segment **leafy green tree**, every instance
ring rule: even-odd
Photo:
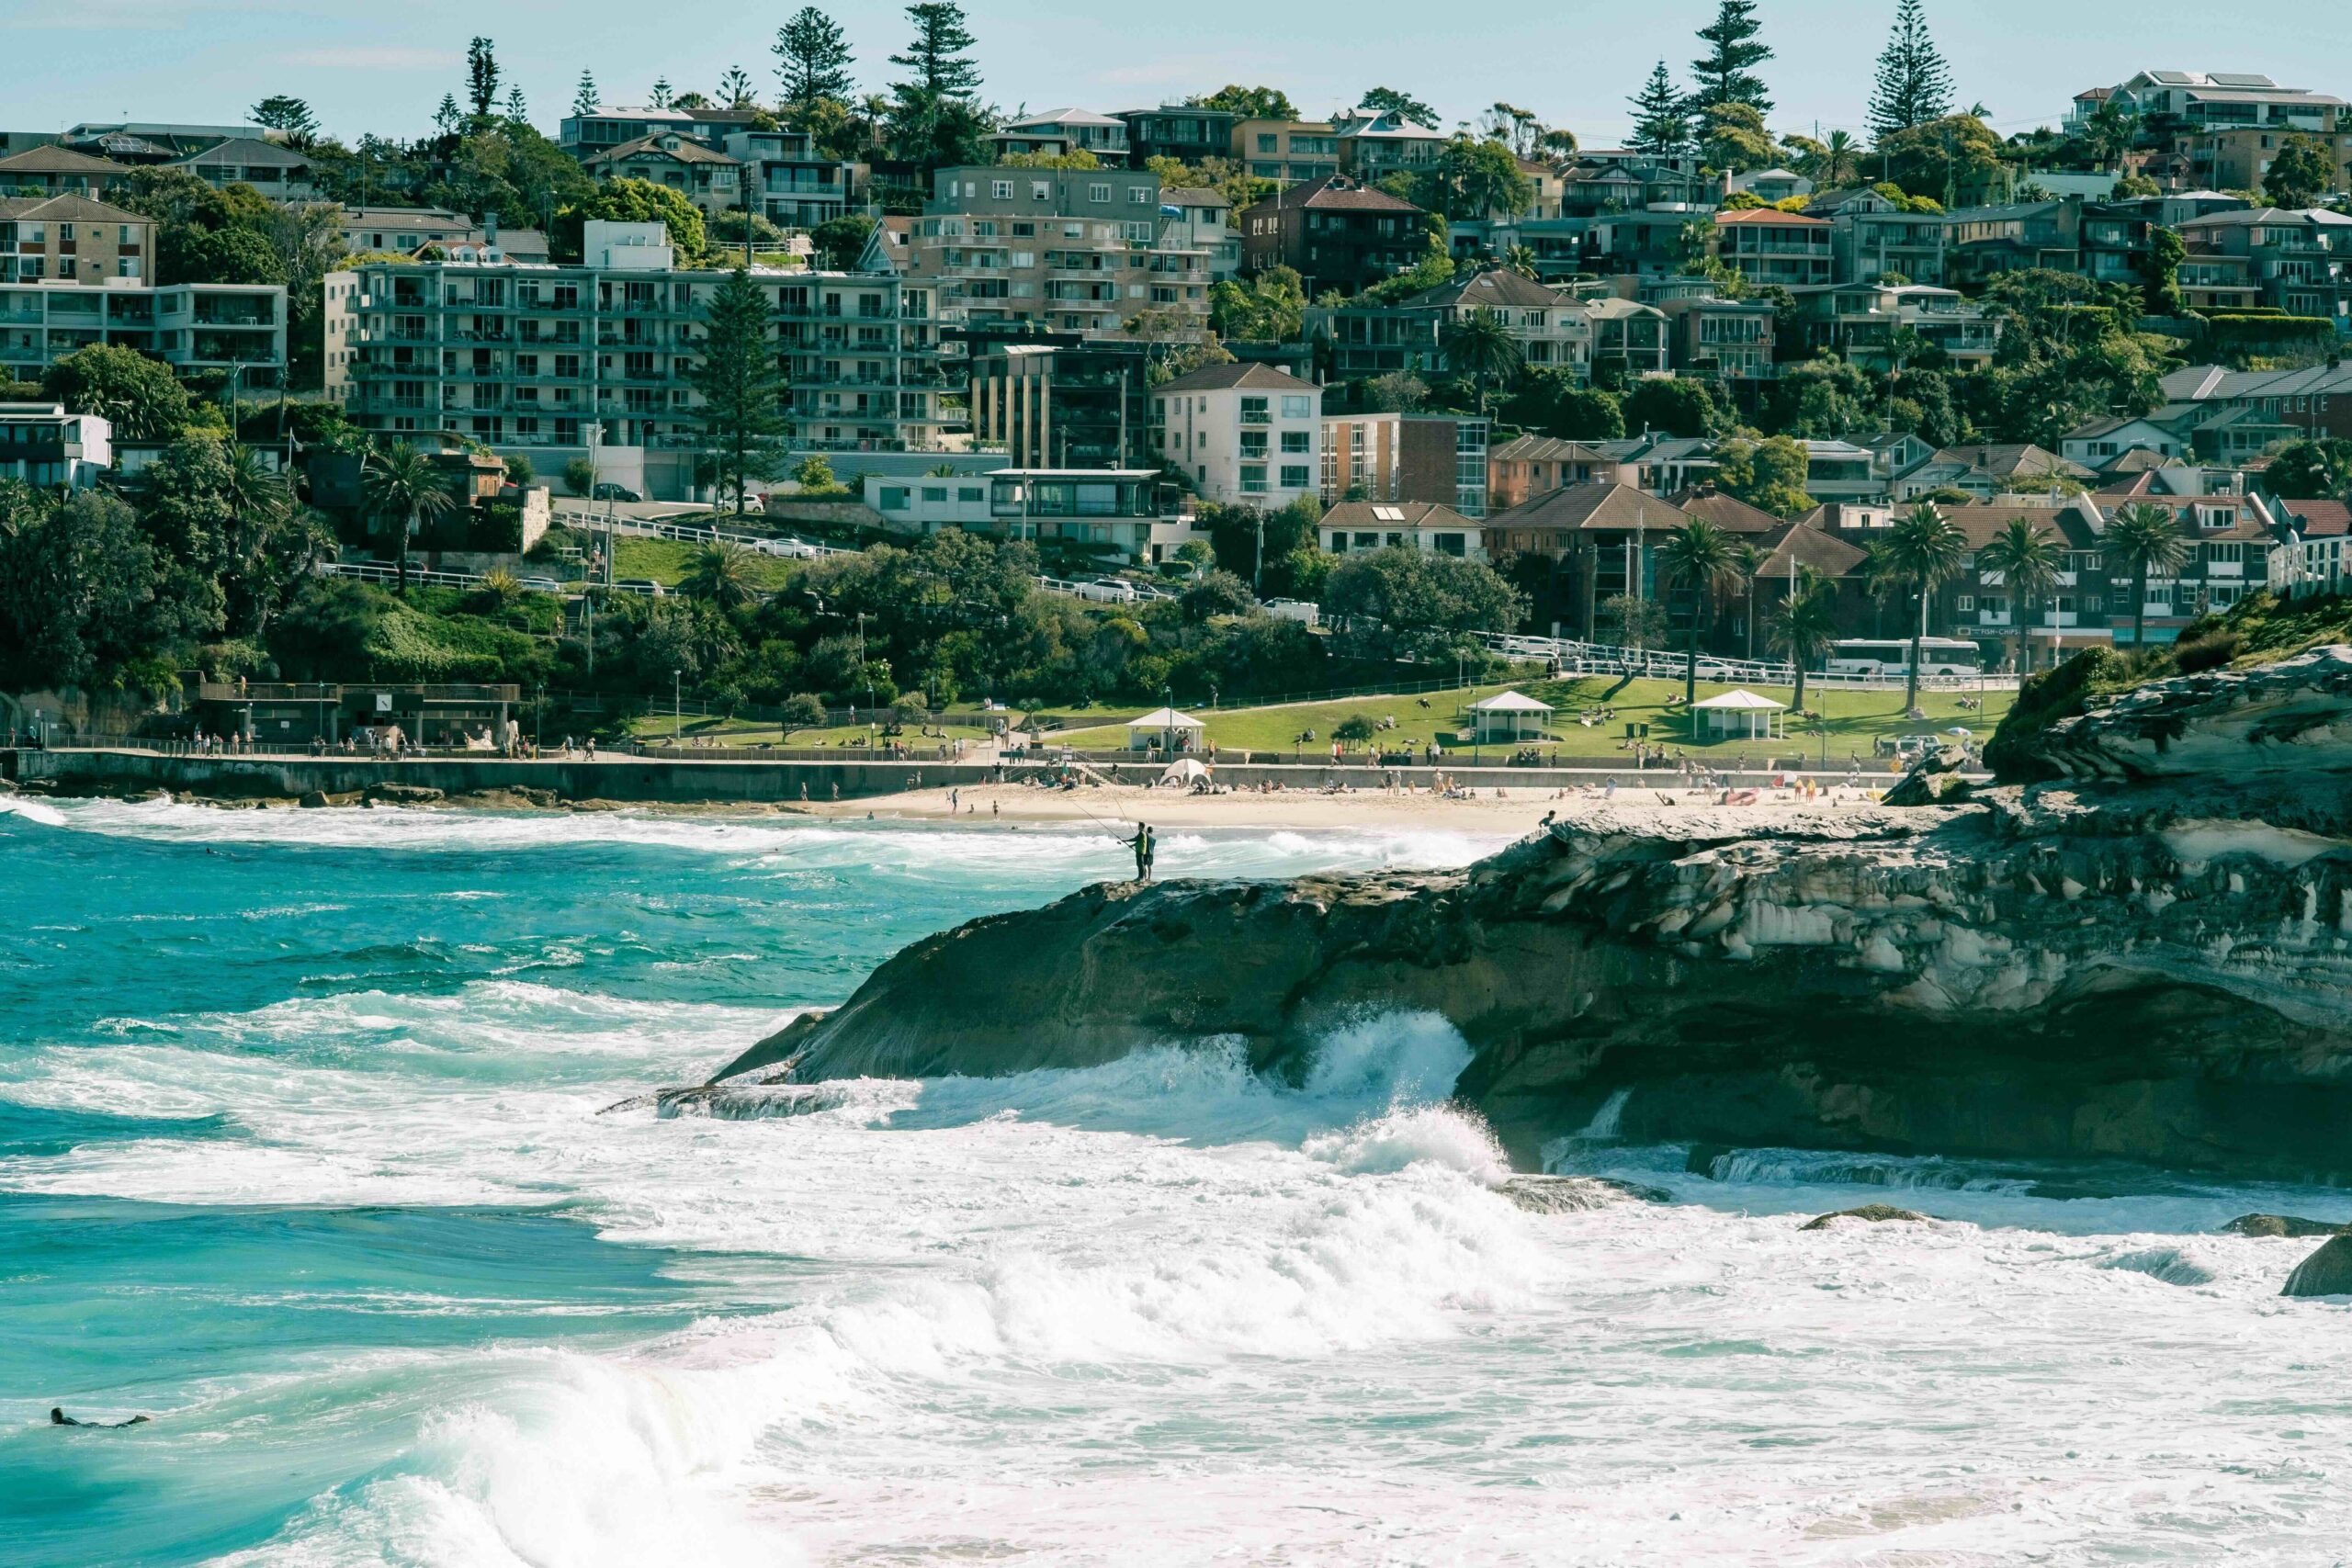
[[[680,591],[689,597],[709,602],[722,610],[733,610],[757,596],[752,579],[753,557],[743,546],[719,541],[698,548],[680,581]]]
[[[1685,377],[1647,377],[1635,381],[1622,398],[1622,411],[1625,430],[1656,431],[1685,439],[1710,435],[1721,427],[1724,412],[1705,383]]]
[[[2181,535],[2175,514],[2167,508],[2149,502],[2134,502],[2119,509],[2103,535],[2102,544],[2132,575],[2134,582],[2133,618],[2133,646],[2135,652],[2146,649],[2144,627],[2148,580],[2154,575],[2170,575],[2177,571],[2187,558],[2192,546]]]
[[[2030,608],[2034,601],[2044,598],[2057,586],[2065,554],[2059,540],[2033,521],[2014,517],[1976,556],[1981,569],[2001,573],[2010,601],[2012,624],[2016,630],[2017,644],[2016,665],[2020,671],[2030,671]]]
[[[1366,658],[1394,658],[1408,651],[1422,658],[1447,656],[1470,643],[1465,632],[1511,632],[1525,614],[1525,600],[1512,585],[1485,564],[1411,548],[1386,548],[1340,557],[1323,587],[1322,604],[1344,622],[1344,646]]]
[[[1841,439],[1872,431],[1878,423],[1876,389],[1868,372],[1846,360],[1816,359],[1784,365],[1781,377],[1774,383],[1769,404],[1771,429],[1802,439]]]
[[[2262,477],[2263,488],[2282,500],[2341,499],[2352,486],[2352,439],[2327,437],[2317,440],[2290,441],[2278,450]]]
[[[371,513],[395,543],[396,591],[405,596],[412,538],[424,525],[439,520],[458,506],[458,500],[443,474],[425,453],[403,441],[386,450],[369,455],[363,475],[363,491]]]
[[[1725,104],[1742,104],[1766,114],[1773,107],[1760,78],[1754,73],[1757,67],[1774,57],[1771,48],[1757,41],[1762,25],[1755,18],[1756,0],[1721,0],[1716,18],[1697,36],[1710,46],[1707,53],[1690,65],[1695,86],[1689,107],[1697,114]]]
[[[1811,510],[1815,502],[1804,490],[1808,471],[1806,451],[1796,440],[1785,435],[1772,435],[1759,441],[1738,437],[1724,442],[1718,455],[1717,482],[1724,492],[1782,517],[1793,517]]]
[[[666,227],[671,243],[682,259],[691,262],[702,258],[707,243],[703,215],[682,192],[643,179],[619,178],[602,182],[582,198],[557,211],[550,243],[575,256],[581,254],[585,221],[593,220],[629,222],[660,221]]]
[[[576,457],[567,461],[562,471],[562,478],[566,491],[571,496],[587,498],[594,488],[595,468],[586,457]]]
[[[737,109],[758,107],[756,90],[752,75],[739,65],[730,66],[721,77],[718,92],[718,102],[722,107]]]
[[[575,117],[589,116],[601,107],[601,96],[591,70],[583,68],[577,85],[571,111]]]
[[[1219,616],[1249,614],[1257,603],[1243,580],[1233,572],[1220,570],[1209,571],[1184,590],[1180,600],[1184,619],[1199,625]]]
[[[806,113],[820,100],[847,101],[854,89],[854,55],[838,23],[816,6],[805,6],[780,28],[771,51],[776,56],[781,106]]]
[[[922,0],[905,8],[917,31],[903,53],[889,56],[890,62],[908,71],[908,79],[893,85],[893,117],[902,155],[930,170],[945,163],[975,131],[975,99],[982,79],[978,64],[967,53],[978,41],[967,27],[964,10],[951,0]]]
[[[2263,177],[2262,190],[2273,206],[2298,211],[2317,206],[2321,199],[2338,186],[2337,168],[2327,140],[2306,134],[2293,134],[2283,139]]]
[[[1247,119],[1295,120],[1301,118],[1293,102],[1284,93],[1272,87],[1229,85],[1211,94],[1195,96],[1186,101],[1195,106],[1231,113]]]
[[[672,106],[673,90],[664,74],[658,77],[649,95],[650,106],[656,108],[666,108]]]
[[[1696,661],[1702,633],[1711,618],[1715,595],[1740,580],[1740,567],[1736,547],[1730,536],[1714,524],[1703,518],[1695,518],[1670,532],[1657,552],[1662,578],[1687,590],[1692,594],[1686,652],[1686,707],[1695,701]],[[1692,713],[1695,738],[1696,715]]]
[[[820,453],[810,453],[805,457],[794,470],[794,480],[805,493],[824,494],[834,492],[841,488],[829,460]]]
[[[1580,386],[1567,370],[1535,367],[1523,375],[1498,410],[1501,419],[1537,434],[1570,440],[1602,440],[1621,438],[1625,433],[1624,412],[1618,398],[1606,390]]]
[[[1897,519],[1871,552],[1871,571],[1883,585],[1916,594],[1919,605],[1912,638],[1906,684],[1905,712],[1917,708],[1922,648],[1936,588],[1958,576],[1968,553],[1968,541],[1962,530],[1933,505],[1921,502]]]
[[[2145,304],[2151,313],[2168,316],[2180,315],[2185,309],[2177,283],[2178,269],[2187,254],[2185,242],[2176,229],[2152,224],[2149,232],[2149,248],[2141,263],[2145,282]]]
[[[853,270],[862,256],[876,223],[869,215],[862,212],[844,214],[826,220],[811,231],[810,239],[823,265],[838,270]]]
[[[694,415],[716,466],[719,486],[734,490],[736,513],[745,513],[749,482],[774,478],[781,469],[782,443],[789,424],[782,400],[786,386],[770,331],[775,317],[766,297],[745,270],[738,267],[713,291],[706,306],[700,355],[687,378],[699,400]]]
[[[519,83],[510,86],[503,110],[503,118],[512,124],[527,125],[529,117],[526,98]]]
[[[1835,588],[1812,568],[1802,568],[1798,592],[1786,602],[1767,632],[1769,648],[1789,660],[1795,671],[1792,709],[1803,713],[1806,677],[1813,663],[1825,658],[1838,634]]]
[[[303,99],[288,95],[272,95],[253,107],[249,112],[254,123],[266,129],[281,132],[289,146],[300,149],[308,147],[316,138],[320,127],[311,108]]]
[[[157,659],[187,627],[177,622],[151,547],[130,508],[116,496],[85,491],[62,499],[40,494],[19,481],[0,479],[0,688],[162,686],[169,683],[171,667]]]
[[[1877,139],[1874,159],[1887,173],[1891,182],[1908,194],[1939,199],[1946,208],[1969,198],[1971,190],[1990,186],[2001,177],[2007,150],[2000,138],[1974,115],[1952,114],[1885,132]]]
[[[1640,92],[1629,100],[1635,119],[1630,144],[1633,150],[1658,157],[1675,156],[1689,152],[1691,143],[1690,113],[1685,97],[1674,85],[1666,62],[1661,59]]]
[[[1300,275],[1284,265],[1251,274],[1247,282],[1226,280],[1213,284],[1210,292],[1210,327],[1220,338],[1229,341],[1284,343],[1298,341],[1302,335],[1306,301]]]
[[[1498,140],[1476,140],[1464,132],[1450,139],[1442,150],[1436,168],[1428,175],[1419,205],[1460,221],[1516,216],[1532,206],[1535,189],[1510,150]]]
[[[117,345],[89,345],[52,362],[42,375],[43,395],[62,403],[73,412],[96,414],[108,420],[118,440],[167,440],[177,436],[190,424],[194,412],[187,392],[169,367],[130,348]]]
[[[464,122],[462,112],[454,93],[446,95],[435,112],[433,123],[444,137],[454,136],[458,132]]]
[[[1512,378],[1523,365],[1524,348],[1498,311],[1479,308],[1446,327],[1440,343],[1452,373],[1469,378],[1477,389],[1481,412],[1485,412],[1490,388]]]
[[[1430,105],[1407,93],[1383,86],[1375,86],[1360,96],[1356,106],[1377,114],[1395,114],[1406,121],[1427,128],[1436,129],[1440,122],[1437,111]]]
[[[467,57],[467,88],[475,120],[490,119],[496,105],[502,72],[494,58],[492,39],[476,35],[469,42]]]
[[[1869,128],[1878,138],[1942,118],[1951,110],[1951,73],[1929,35],[1921,0],[1899,0],[1892,35],[1878,62],[1876,84],[1866,111]]]
[[[1769,167],[1778,160],[1778,148],[1764,124],[1761,113],[1750,104],[1734,102],[1713,106],[1701,112],[1700,155],[1707,166],[1721,172],[1740,173]]]

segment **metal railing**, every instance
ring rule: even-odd
[[[1472,635],[1497,653],[1526,660],[1558,660],[1566,673],[1684,680],[1690,661],[1686,653],[1513,634],[1480,633]],[[1737,682],[1793,686],[1796,671],[1787,662],[1716,657],[1702,652],[1696,660],[1699,679],[1713,682]],[[1806,685],[1849,690],[1906,689],[1907,679],[1900,674],[1807,671]],[[1944,691],[2015,690],[2020,679],[2015,674],[1923,674],[1919,679],[1920,689]]]

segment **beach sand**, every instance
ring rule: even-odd
[[[1012,784],[963,786],[956,793],[956,820],[974,823],[1094,821],[1121,825],[1141,819],[1161,828],[1245,828],[1294,829],[1457,829],[1476,833],[1521,833],[1533,830],[1548,810],[1567,820],[1606,817],[1633,828],[1662,827],[1705,813],[1711,822],[1753,822],[1759,829],[1807,817],[1879,808],[1871,792],[1852,787],[1826,791],[1809,804],[1786,792],[1766,792],[1755,806],[1717,806],[1718,792],[1623,784],[1610,800],[1598,786],[1583,792],[1479,788],[1471,799],[1450,799],[1424,793],[1391,795],[1378,790],[1329,795],[1312,791],[1196,795],[1169,789],[1113,785],[1062,791]],[[797,807],[812,815],[854,818],[946,819],[950,815],[950,791],[940,788]]]

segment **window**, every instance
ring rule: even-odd
[[[1281,450],[1285,454],[1305,454],[1312,451],[1312,433],[1305,431],[1284,431],[1281,437]]]
[[[1095,182],[1089,185],[1089,201],[1098,204],[1108,204],[1111,200],[1111,185],[1106,182]]]
[[[1311,396],[1304,395],[1284,395],[1282,400],[1281,412],[1284,419],[1303,419],[1314,417]]]
[[[1955,607],[1957,611],[1963,614],[1972,612],[1975,607],[1974,598],[1971,595],[1958,595],[1955,601]]]
[[[924,486],[922,490],[922,500],[927,503],[944,503],[947,501],[948,489],[944,486]]]
[[[1257,151],[1261,153],[1272,153],[1278,151],[1278,137],[1272,133],[1260,133],[1256,136]]]
[[[1269,489],[1266,467],[1262,464],[1242,466],[1240,469],[1240,489],[1245,493],[1265,493]]]
[[[1280,468],[1281,484],[1283,489],[1306,489],[1310,485],[1309,466],[1303,465],[1284,465]]]
[[[957,499],[960,503],[967,504],[978,503],[986,500],[985,487],[962,486],[957,489]]]
[[[1046,201],[1050,199],[1051,194],[1050,182],[1040,180],[1031,182],[1031,198],[1035,201]]]
[[[1239,400],[1239,422],[1245,425],[1263,425],[1270,423],[1269,400],[1262,396],[1243,396]]]
[[[1151,193],[1148,186],[1138,185],[1130,187],[1129,199],[1131,205],[1145,205],[1148,203]]]
[[[1240,453],[1243,457],[1262,459],[1268,455],[1267,434],[1261,430],[1244,430],[1240,435]]]
[[[908,487],[883,487],[879,493],[880,511],[904,511],[909,509],[910,491]]]

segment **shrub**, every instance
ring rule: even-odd
[[[508,482],[521,488],[528,488],[534,484],[536,478],[536,471],[528,457],[522,454],[516,454],[504,459],[504,466]]]
[[[2227,666],[2244,651],[2245,638],[2235,631],[2216,631],[2177,645],[2174,655],[2176,667],[2183,675]]]
[[[822,728],[828,721],[828,712],[820,699],[813,694],[800,693],[788,697],[782,705],[782,718],[786,729]]]

